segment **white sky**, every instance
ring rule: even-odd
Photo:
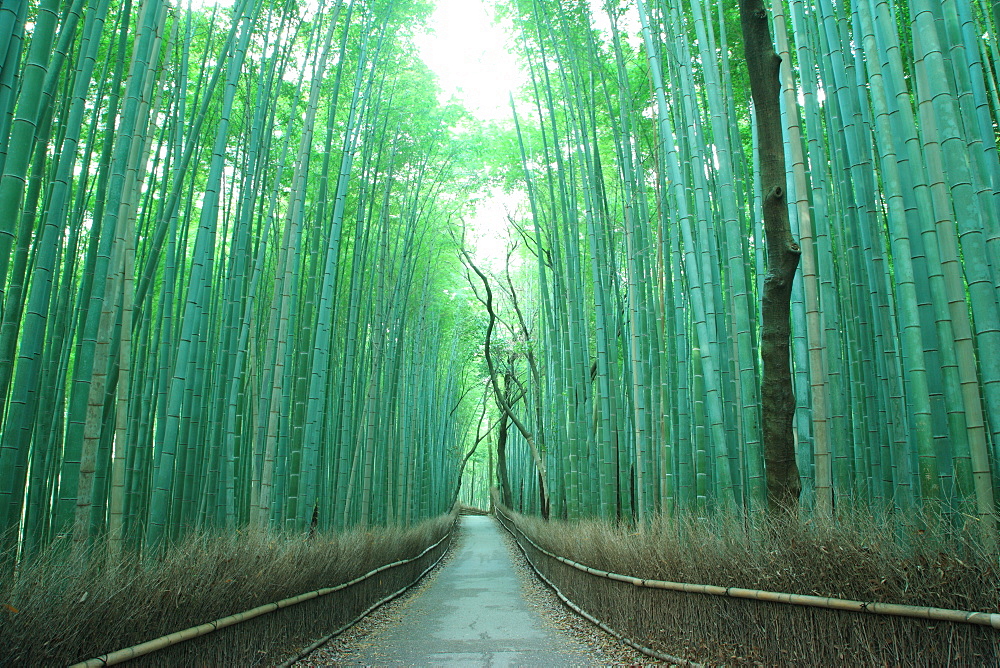
[[[527,73],[521,69],[513,53],[515,36],[511,25],[500,25],[494,22],[493,5],[499,0],[436,0],[436,6],[429,23],[430,32],[415,36],[415,42],[421,58],[438,77],[443,102],[453,100],[463,105],[477,118],[484,121],[493,121],[510,118],[509,96],[527,83]],[[606,36],[610,29],[610,21],[603,7],[605,0],[589,0],[596,28]],[[632,36],[631,41],[635,42],[639,27],[636,10],[633,5],[627,11],[619,26]],[[217,5],[227,7],[234,5],[234,0],[178,0],[181,5],[201,9]]]
[[[463,105],[478,119],[488,121],[510,118],[509,96],[527,83],[528,77],[512,53],[518,47],[513,43],[516,38],[511,25],[499,25],[494,22],[492,6],[497,0],[438,0],[430,21],[430,32],[414,38],[421,58],[438,77],[444,101],[455,100]],[[596,28],[605,35],[609,33],[611,24],[601,0],[589,0]],[[638,15],[634,5],[624,15],[619,26],[632,36],[638,34]]]
[[[438,77],[444,102],[453,99],[461,104],[480,120],[489,121],[510,118],[509,95],[528,81],[526,75],[520,68],[508,45],[508,29],[493,22],[492,12],[483,0],[437,0],[437,6],[430,20],[431,33],[416,36],[415,41],[422,59]]]
[[[474,117],[484,122],[505,122],[511,119],[509,96],[528,84],[528,76],[512,53],[516,48],[512,26],[494,23],[492,6],[496,0],[436,0],[436,8],[429,23],[430,31],[415,38],[420,57],[438,77],[442,102],[454,101],[465,107]],[[514,234],[509,228],[508,215],[523,219],[528,208],[524,191],[508,193],[493,190],[482,194],[475,206],[474,213],[467,219],[469,239],[477,261],[495,272],[502,272],[508,247]],[[606,36],[610,30],[610,22],[603,8],[603,0],[589,0],[596,26]],[[634,7],[624,16],[621,27],[630,33],[638,33],[638,18]]]
[[[478,265],[496,273],[503,272],[509,245],[517,235],[510,227],[508,220],[508,214],[517,219],[523,219],[529,207],[526,195],[523,191],[505,192],[495,188],[487,192],[476,204],[473,214],[465,220],[468,227],[466,240]],[[513,267],[519,265],[519,259],[516,255],[510,259]]]
[[[429,23],[430,32],[414,37],[420,56],[438,78],[442,102],[454,101],[463,106],[479,121],[504,123],[511,119],[510,96],[527,83],[527,75],[520,67],[510,47],[514,36],[510,27],[494,24],[492,8],[485,0],[439,0]],[[506,217],[522,208],[524,197],[523,193],[504,193],[492,190],[482,194],[466,222],[468,226],[467,242],[472,248],[477,264],[494,272],[502,271],[511,234]]]
[[[479,121],[507,123],[511,118],[509,96],[527,84],[527,73],[521,69],[514,52],[516,36],[510,25],[499,25],[494,20],[493,6],[497,0],[436,0],[436,7],[429,22],[429,31],[414,38],[420,57],[438,78],[442,103],[452,101],[462,105]],[[507,215],[522,217],[528,207],[524,192],[506,193],[492,191],[483,193],[467,223],[477,259],[496,271],[501,271],[512,232],[508,228]],[[610,29],[610,22],[603,8],[604,0],[589,0],[597,29],[606,35]],[[620,27],[633,35],[639,32],[636,12],[633,6],[626,14]],[[190,0],[194,6],[231,5],[234,0]]]

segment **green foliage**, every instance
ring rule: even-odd
[[[121,6],[45,2],[0,8],[4,66],[0,80],[0,318],[0,528],[4,547],[25,558],[67,533],[84,543],[107,534],[118,549],[146,534],[150,549],[198,527],[261,526],[305,530],[315,509],[323,527],[413,522],[441,511],[457,483],[457,464],[485,375],[482,342],[486,323],[456,252],[464,221],[493,192],[525,194],[531,212],[514,213],[511,276],[492,270],[501,322],[493,353],[526,394],[513,412],[531,428],[511,435],[508,463],[520,505],[571,517],[591,515],[637,519],[679,508],[754,507],[760,503],[759,300],[765,267],[749,97],[735,4],[644,2],[646,34],[635,23],[635,0],[618,0],[599,10],[580,0],[492,2],[497,18],[512,27],[531,83],[514,97],[511,119],[483,124],[455,103],[446,103],[412,42],[434,9],[430,1],[249,2],[191,12],[154,2]],[[991,525],[1000,437],[1000,363],[987,353],[1000,344],[997,268],[996,38],[986,3],[776,2],[775,39],[789,38],[785,102],[790,202],[805,256],[793,303],[799,452],[808,505],[826,513],[849,502],[909,510],[930,499]]]
[[[737,4],[733,3],[612,2],[610,34],[598,29],[587,2],[501,2],[497,12],[516,26],[533,82],[518,107],[519,151],[538,241],[537,274],[518,285],[538,310],[539,334],[530,344],[545,372],[539,392],[544,409],[531,428],[547,438],[554,513],[642,519],[648,512],[719,506],[758,507],[763,499],[759,395],[760,295],[767,272],[755,140]],[[909,2],[902,6],[870,0],[856,3],[769,2],[777,18],[771,32],[784,54],[782,122],[789,164],[787,201],[803,252],[802,278],[793,285],[792,316],[799,452],[806,504],[824,515],[858,502],[908,513],[924,502],[945,502],[957,519],[972,512],[987,537],[993,534],[998,449],[996,380],[990,350],[999,313],[996,271],[987,271],[994,190],[995,154],[997,48],[983,4]],[[519,441],[512,454],[512,476],[524,508],[533,508],[537,468]],[[641,6],[648,28],[637,47],[629,22]],[[595,483],[580,476],[581,460],[601,471]],[[929,133],[952,147],[943,153]]]
[[[96,4],[88,4],[77,31],[92,37],[92,48],[71,53],[56,91],[56,137],[70,132],[66,110],[79,103],[83,129],[80,151],[34,139],[69,176],[65,209],[51,213],[46,241],[27,230],[8,239],[44,260],[27,273],[32,313],[8,299],[1,361],[14,379],[3,387],[3,548],[24,558],[69,532],[81,543],[107,535],[114,550],[144,539],[151,550],[197,527],[264,527],[306,530],[315,512],[321,527],[412,523],[442,510],[455,475],[457,430],[448,413],[464,389],[459,375],[464,349],[454,344],[464,317],[444,292],[461,280],[448,233],[456,203],[481,183],[475,149],[450,129],[468,121],[462,108],[439,104],[432,74],[416,55],[410,38],[427,21],[432,2],[343,2],[335,0],[316,8],[306,3],[245,2],[232,7],[122,13],[124,22],[102,21]],[[9,208],[5,220],[15,221],[47,206],[55,173],[41,160],[32,169],[39,187],[30,200]],[[21,277],[4,274],[2,288],[20,288]],[[82,98],[70,100],[75,75],[84,85]]]

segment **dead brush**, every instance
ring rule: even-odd
[[[869,512],[842,512],[835,521],[720,513],[707,518],[661,516],[641,525],[586,520],[572,523],[517,516],[517,525],[544,549],[589,566],[640,578],[982,612],[997,612],[1000,601],[1000,566],[995,555],[981,547],[977,536],[955,528],[946,516],[929,510],[919,517],[882,516]],[[821,609],[642,588],[586,574],[529,549],[533,560],[564,593],[584,609],[640,643],[664,652],[710,663],[825,665],[847,661],[855,665],[995,665],[1000,655],[1000,633],[992,628]]]
[[[0,574],[0,666],[66,665],[293,596],[348,581],[387,563],[415,556],[447,532],[455,519],[451,514],[410,528],[358,528],[339,534],[279,535],[247,530],[230,533],[196,533],[173,545],[161,556],[143,558],[128,552],[113,560],[103,547],[80,550],[57,543],[17,570]],[[410,583],[447,545],[414,562],[385,572],[369,580],[329,596],[286,608],[136,660],[151,665],[258,665],[286,658],[296,649],[334,630],[383,596]]]

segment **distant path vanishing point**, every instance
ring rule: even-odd
[[[367,647],[358,658],[359,664],[373,666],[541,666],[550,667],[596,665],[584,646],[547,623],[525,599],[508,550],[493,517],[463,516],[461,520],[462,536],[457,553],[443,566],[432,584],[401,608],[399,613],[365,640]]]

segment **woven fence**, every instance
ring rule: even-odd
[[[1000,658],[1000,615],[820,597],[644,579],[593,568],[545,550],[518,525],[516,515],[498,508],[497,517],[518,543],[531,565],[555,590],[581,612],[642,651],[665,660],[734,665],[901,665],[924,666],[965,665],[997,665]]]
[[[455,531],[451,530],[416,556],[383,565],[352,580],[278,601],[209,622],[75,664],[73,668],[95,667],[128,662],[132,666],[213,666],[217,665],[270,666],[305,653],[352,625],[380,605],[404,592],[437,564],[449,548]]]

